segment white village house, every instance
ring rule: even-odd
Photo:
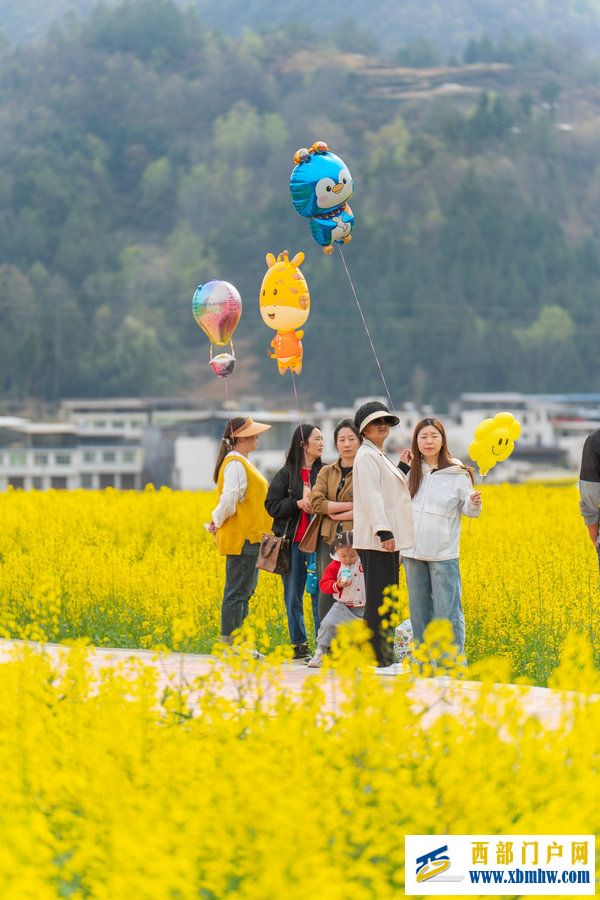
[[[35,423],[22,418],[0,417],[0,490],[4,490],[10,485],[15,488],[43,490],[52,489],[99,489],[109,487],[124,489],[140,489],[142,485],[143,453],[140,436],[106,430],[83,430],[70,423]]]
[[[189,398],[111,398],[96,400],[68,400],[61,402],[58,422],[34,422],[19,417],[0,417],[0,491],[10,486],[26,489],[100,489],[106,487],[140,490],[147,482],[190,490],[213,489],[212,472],[221,434],[229,417],[246,413],[273,426],[263,436],[252,459],[268,478],[280,467],[292,433],[299,421],[297,409],[266,409],[261,398],[245,398],[227,409]],[[576,477],[583,443],[589,432],[600,426],[600,394],[546,395],[511,393],[465,393],[450,404],[449,412],[440,416],[445,423],[452,452],[468,462],[468,449],[475,427],[483,418],[508,409],[521,421],[522,433],[512,457],[485,477],[487,482]],[[352,407],[326,408],[322,403],[300,412],[302,421],[313,422],[324,431],[326,460],[334,458],[333,429],[341,418],[351,418],[363,399],[357,399]],[[431,408],[407,404],[398,412],[401,426],[393,431],[388,448],[392,456],[409,443],[414,426],[421,417],[433,415]]]

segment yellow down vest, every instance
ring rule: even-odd
[[[272,526],[272,520],[265,509],[264,503],[268,488],[268,482],[252,464],[239,453],[232,457],[226,459],[220,469],[217,484],[219,497],[222,493],[226,466],[233,461],[238,461],[244,466],[247,477],[247,486],[244,498],[237,506],[236,512],[223,523],[216,533],[217,548],[222,555],[240,555],[245,539],[253,543],[259,543],[264,533],[270,533]]]

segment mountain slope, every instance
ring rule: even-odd
[[[554,39],[569,35],[594,48],[600,39],[600,0],[537,0],[531,3],[520,0],[447,0],[442,4],[429,0],[373,0],[368,5],[362,0],[330,0],[325,4],[300,5],[292,0],[178,0],[181,8],[196,8],[203,22],[228,34],[239,35],[246,28],[259,29],[296,23],[313,30],[316,41],[328,37],[345,49],[362,49],[355,27],[376,38],[383,47],[392,49],[418,38],[426,38],[440,46],[445,53],[461,53],[469,39],[488,33],[495,40],[508,33],[516,38],[528,37]],[[69,10],[86,19],[95,4],[93,0],[0,0],[0,31],[12,42],[26,42],[42,38],[50,25],[61,21]],[[104,5],[117,5],[113,0]]]
[[[197,283],[220,277],[238,286],[245,310],[235,336],[239,364],[230,390],[263,393],[289,405],[291,380],[279,377],[267,352],[272,336],[257,312],[266,251],[303,250],[312,303],[304,337],[305,365],[299,386],[303,396],[342,404],[382,388],[339,251],[326,259],[290,203],[289,180],[294,150],[323,138],[347,162],[356,185],[351,204],[357,227],[344,256],[395,399],[440,402],[463,390],[600,390],[597,350],[600,337],[600,99],[597,70],[562,48],[538,59],[533,46],[520,49],[515,62],[408,70],[376,57],[346,53],[284,31],[235,39],[211,31],[163,0],[98,9],[87,24],[34,45],[0,50],[0,398],[159,394],[184,391],[223,392],[208,366],[209,346],[191,316],[191,298]]]

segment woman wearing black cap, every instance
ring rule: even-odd
[[[356,455],[353,472],[354,508],[354,545],[360,556],[364,568],[366,595],[365,620],[372,633],[372,643],[379,666],[386,666],[392,662],[392,648],[387,645],[381,625],[382,617],[378,610],[382,604],[385,587],[398,584],[399,572],[399,550],[413,546],[414,536],[411,500],[404,473],[386,457],[382,449],[392,426],[399,425],[399,420],[382,402],[370,401],[357,410],[354,421],[364,440]]]

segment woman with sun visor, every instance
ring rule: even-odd
[[[251,417],[234,417],[227,423],[221,441],[213,477],[218,489],[219,498],[208,529],[214,534],[219,552],[226,557],[226,575],[221,614],[221,642],[232,645],[232,634],[248,615],[249,601],[256,588],[258,576],[256,565],[262,535],[271,531],[272,520],[266,511],[264,504],[269,486],[267,481],[250,461],[249,456],[257,447],[259,434],[269,429],[270,425],[253,421]]]

